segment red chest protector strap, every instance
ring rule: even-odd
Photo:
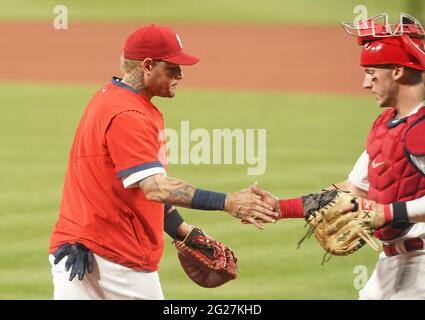
[[[422,116],[411,124],[407,130],[405,136],[405,147],[408,154],[419,157],[425,157],[425,116]]]

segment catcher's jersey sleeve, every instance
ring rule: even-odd
[[[122,180],[124,188],[129,188],[137,186],[137,182],[156,174],[166,174],[166,167],[162,156],[165,143],[160,137],[163,131],[163,122],[154,119],[143,113],[135,111],[128,111],[118,114],[112,121],[106,134],[106,141],[113,161],[115,165],[116,175]]]
[[[406,202],[407,211],[408,215],[410,221],[421,220],[425,215],[425,196],[421,197],[421,198],[409,201]]]
[[[358,159],[348,177],[349,181],[354,185],[366,191],[370,190],[369,189],[368,174],[368,169],[369,157],[366,151],[364,151]]]

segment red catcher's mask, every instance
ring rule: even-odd
[[[363,46],[361,57],[361,66],[373,65],[396,64],[420,70],[425,70],[425,47],[421,40],[424,38],[425,32],[419,21],[408,15],[402,12],[399,24],[391,25],[388,22],[388,16],[385,14],[381,14],[372,18],[356,23],[343,22],[341,26],[351,35],[356,36],[359,44]],[[384,23],[377,23],[381,18]]]

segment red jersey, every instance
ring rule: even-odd
[[[133,188],[123,184],[123,179],[129,176],[138,176],[139,180],[151,175],[166,172],[165,153],[165,142],[162,136],[164,127],[162,114],[152,103],[130,87],[113,78],[112,83],[104,85],[94,96],[86,108],[77,129],[70,154],[58,220],[53,230],[49,249],[49,253],[53,253],[57,247],[66,242],[72,243],[79,241],[95,253],[109,260],[133,269],[153,271],[158,269],[163,250],[163,204],[147,200],[139,187]]]

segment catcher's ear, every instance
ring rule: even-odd
[[[400,65],[396,65],[393,70],[392,73],[392,77],[393,75],[394,80],[399,80],[406,75],[405,68],[405,67]]]

